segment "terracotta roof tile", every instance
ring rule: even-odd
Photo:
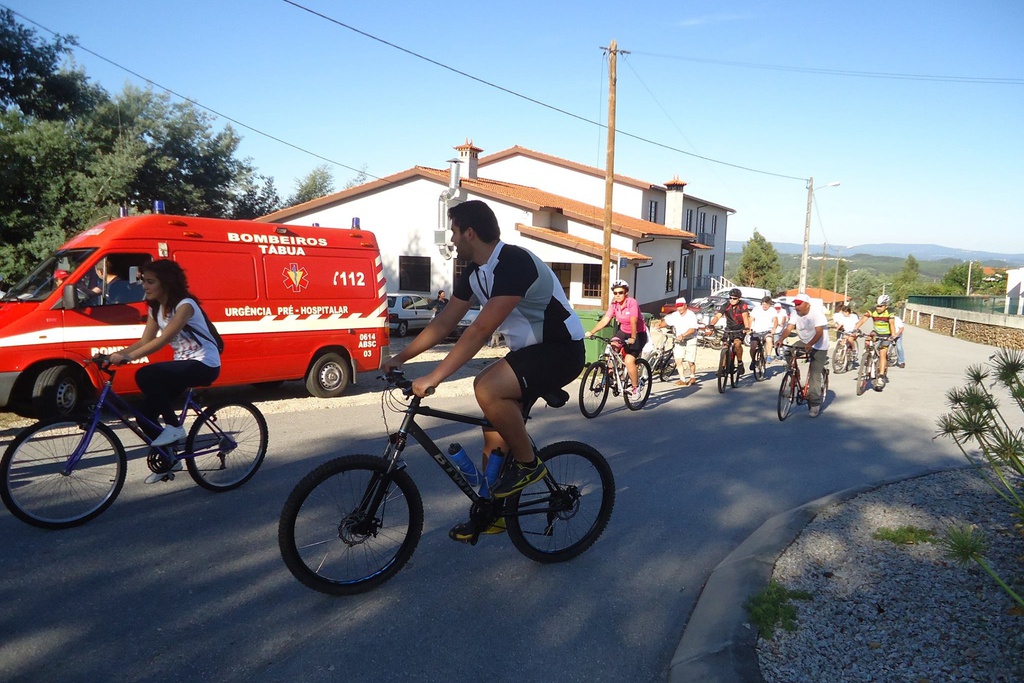
[[[603,244],[577,236],[547,228],[525,225],[517,222],[516,230],[525,235],[538,240],[564,247],[599,258],[603,258]],[[612,258],[626,257],[632,260],[647,261],[652,259],[648,256],[636,252],[611,247]]]

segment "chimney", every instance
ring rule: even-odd
[[[683,230],[685,217],[684,208],[684,190],[686,183],[676,176],[670,181],[665,183],[666,189],[665,226],[671,228]]]
[[[464,176],[468,179],[477,179],[478,154],[484,150],[473,145],[472,140],[467,138],[465,143],[454,148],[458,152],[459,160],[464,166],[466,172]]]
[[[449,188],[457,191],[460,187],[460,161],[458,158],[448,159],[450,174]]]

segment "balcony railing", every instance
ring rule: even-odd
[[[703,232],[698,232],[697,235],[697,242],[704,245],[709,246],[715,246],[715,233]]]

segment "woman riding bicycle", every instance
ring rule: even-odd
[[[140,412],[156,424],[162,415],[167,426],[159,435],[147,431],[155,446],[166,446],[185,438],[185,430],[179,424],[173,401],[190,387],[210,385],[219,376],[221,361],[214,334],[210,329],[196,297],[189,291],[186,276],[182,268],[174,261],[163,259],[144,264],[140,275],[149,311],[145,329],[140,340],[120,351],[110,355],[110,363],[121,365],[149,356],[169,344],[173,350],[173,360],[148,364],[136,372],[136,382],[144,397]]]
[[[614,318],[617,324],[616,338],[625,339],[626,354],[624,360],[632,386],[633,399],[638,401],[642,398],[636,360],[641,354],[648,338],[646,324],[640,311],[638,302],[633,298],[628,296],[629,285],[622,279],[612,282],[613,299],[609,309],[593,329],[585,334],[589,338],[606,326]]]

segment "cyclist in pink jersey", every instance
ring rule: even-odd
[[[638,401],[641,396],[636,359],[641,353],[648,340],[646,324],[637,301],[633,298],[628,296],[629,286],[624,280],[617,280],[612,283],[613,299],[609,309],[593,329],[587,333],[587,338],[607,326],[613,318],[617,324],[616,338],[625,339],[625,363],[633,389],[633,398]]]

